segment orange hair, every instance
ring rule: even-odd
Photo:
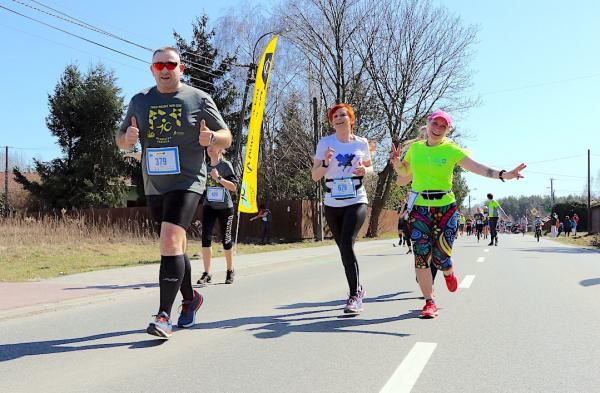
[[[352,124],[351,128],[354,129],[355,121],[355,115],[352,107],[350,104],[340,103],[339,103],[330,108],[328,112],[328,118],[331,124],[332,122],[334,113],[339,109],[344,108],[347,110],[349,116],[352,123]]]

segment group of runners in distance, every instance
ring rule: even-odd
[[[223,152],[231,145],[232,134],[211,97],[206,93],[181,82],[184,66],[175,47],[163,47],[154,52],[150,69],[157,84],[137,94],[130,101],[126,116],[116,136],[117,145],[124,150],[131,149],[139,142],[142,148],[142,167],[146,199],[158,231],[161,256],[159,274],[159,307],[147,328],[147,333],[164,338],[172,337],[171,311],[179,291],[183,299],[177,324],[181,329],[195,325],[196,313],[204,301],[203,296],[192,287],[192,269],[187,253],[186,231],[190,226],[199,203],[203,204],[202,252],[204,272],[197,283],[211,283],[211,242],[214,223],[219,220],[227,267],[226,281],[232,283],[234,278],[231,231],[234,209],[231,193],[237,189],[239,180],[230,163],[223,158]],[[458,208],[452,189],[453,171],[456,165],[477,174],[502,181],[522,178],[521,172],[526,166],[522,164],[509,171],[492,169],[471,159],[465,150],[446,137],[452,131],[452,118],[447,112],[437,111],[428,116],[427,125],[421,128],[417,137],[400,145],[392,145],[389,160],[395,171],[400,185],[411,185],[408,198],[401,211],[406,223],[402,232],[413,254],[417,281],[426,303],[420,315],[423,319],[438,316],[432,285],[437,269],[442,272],[449,292],[457,291],[458,283],[451,255],[459,224]],[[328,110],[328,119],[335,132],[319,140],[313,160],[312,178],[315,182],[325,180],[324,215],[339,250],[347,281],[349,295],[344,308],[344,313],[357,314],[362,310],[366,291],[360,280],[358,260],[354,250],[354,243],[367,215],[368,196],[363,183],[364,176],[373,170],[373,145],[366,139],[354,133],[356,118],[351,105],[339,103]],[[492,241],[496,238],[492,212],[488,211]]]

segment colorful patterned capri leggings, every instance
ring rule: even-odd
[[[426,269],[430,267],[432,262],[437,269],[444,271],[448,270],[452,265],[451,257],[453,244],[457,230],[458,214],[456,202],[449,205],[438,207],[415,206],[411,212],[409,218],[409,226],[415,259],[415,267],[419,269]]]

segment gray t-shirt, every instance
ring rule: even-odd
[[[200,122],[203,118],[208,128],[214,131],[221,129],[228,128],[210,95],[196,88],[183,84],[177,92],[164,94],[159,92],[155,86],[138,93],[131,99],[126,116],[119,130],[120,134],[125,133],[133,115],[136,119],[142,150],[142,166],[145,195],[161,195],[174,190],[187,190],[202,194],[205,189],[206,177],[205,148],[198,143]],[[171,149],[154,150],[158,148],[169,148]]]
[[[207,179],[207,195],[205,196],[203,204],[214,209],[220,209],[233,208],[233,201],[230,192],[217,181],[210,176],[211,169],[215,168],[224,179],[232,182],[237,185],[239,181],[230,162],[223,159],[215,166],[208,164],[207,171],[208,176]]]

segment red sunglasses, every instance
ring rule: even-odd
[[[172,71],[177,67],[179,63],[175,62],[154,62],[152,65],[154,69],[158,71],[162,71],[166,66],[167,70]]]

